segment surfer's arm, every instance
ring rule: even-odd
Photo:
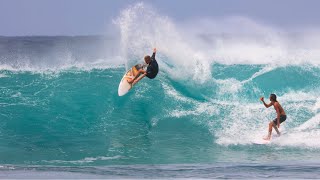
[[[272,106],[274,104],[271,102],[268,104],[265,103],[264,98],[265,97],[261,97],[260,100],[261,101],[262,101],[265,107],[268,108]]]
[[[263,101],[264,106],[267,108],[271,107],[273,104],[271,103],[267,104]]]
[[[274,104],[272,102],[268,104],[266,104],[263,97],[260,98],[260,99],[263,103],[266,108],[268,108],[272,106]]]
[[[147,75],[145,74],[147,73],[144,73],[141,75],[135,80],[134,81],[132,84],[132,86],[136,84],[138,82]]]
[[[279,129],[280,126],[280,113],[279,106],[278,105],[274,105],[276,106],[275,110],[276,108],[277,118],[277,125]]]
[[[156,48],[154,48],[153,51],[153,53],[151,57],[152,61],[155,60],[156,50]]]
[[[133,79],[133,81],[137,79],[137,78],[141,76],[138,75],[142,74],[146,74],[146,71],[142,69],[140,69],[137,74]]]

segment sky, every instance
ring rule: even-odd
[[[167,16],[175,21],[185,21],[189,19],[206,18],[222,18],[232,16],[241,16],[278,27],[290,29],[297,29],[305,27],[320,27],[320,1],[316,0],[224,0],[128,0],[0,0],[0,36],[49,35],[103,35],[107,33],[113,18],[117,18],[122,10],[138,2],[143,2],[153,7],[160,15]]]

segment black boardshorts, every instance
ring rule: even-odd
[[[280,124],[286,120],[287,116],[285,115],[280,115]],[[276,117],[273,121],[276,126],[277,124],[277,119]]]

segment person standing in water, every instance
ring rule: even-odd
[[[263,139],[267,140],[271,140],[272,128],[274,128],[279,136],[281,135],[278,129],[279,128],[281,123],[285,121],[287,117],[285,112],[281,105],[280,104],[277,100],[277,96],[274,94],[270,94],[270,101],[272,101],[268,104],[267,105],[264,101],[264,97],[261,97],[260,99],[263,103],[266,108],[268,108],[272,106],[274,106],[274,110],[275,109],[277,114],[277,118],[272,121],[269,123],[268,136]]]
[[[156,77],[158,73],[158,64],[155,58],[156,52],[156,48],[154,48],[153,51],[153,53],[151,57],[148,55],[144,57],[145,63],[148,64],[147,69],[148,70],[139,69],[135,77],[127,81],[132,85],[132,86],[138,82],[143,78],[146,76],[150,79],[152,79]]]

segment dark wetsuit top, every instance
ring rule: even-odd
[[[155,58],[155,53],[153,53],[151,57],[151,61],[147,68],[147,69],[146,73],[147,72],[146,76],[151,79],[155,78],[157,76],[158,72],[158,64]]]

